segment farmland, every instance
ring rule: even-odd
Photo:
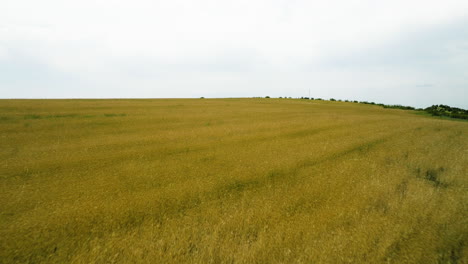
[[[468,263],[468,122],[434,118],[413,112],[354,103],[285,99],[140,99],[136,100],[0,100],[0,263],[329,263]]]

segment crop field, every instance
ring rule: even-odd
[[[434,118],[414,112],[353,103],[290,99],[140,99],[136,100],[0,100],[0,263],[468,263],[468,122]]]

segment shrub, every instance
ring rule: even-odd
[[[434,105],[427,108],[423,110],[434,116],[444,116],[452,118],[464,119],[468,119],[468,110],[447,106],[449,105]]]

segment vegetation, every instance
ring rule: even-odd
[[[343,102],[290,100],[240,99],[90,100],[0,100],[0,263],[341,263],[468,263],[467,163],[468,123],[424,117],[411,112]]]
[[[394,105],[381,105],[385,108],[401,109],[404,110],[415,110],[415,108],[410,106]]]
[[[464,119],[468,119],[468,110],[452,107],[445,105],[434,105],[425,109],[417,108],[411,106],[395,105],[388,105],[380,103],[371,102],[365,101],[361,101],[359,102],[355,100],[354,101],[344,100],[344,102],[349,102],[382,106],[380,107],[387,108],[395,109],[408,110],[424,111],[434,116],[440,116],[453,118]],[[330,98],[329,101],[336,102],[336,101],[340,102],[343,100],[338,99]],[[299,99],[310,99],[307,97],[302,97]],[[317,98],[315,100],[321,100],[323,99]],[[311,100],[314,100],[312,97]]]
[[[452,107],[445,105],[434,105],[423,110],[434,116],[445,116],[453,118],[468,119],[468,110],[460,109],[461,108]]]

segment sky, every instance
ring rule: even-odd
[[[310,96],[314,97],[372,101],[380,103],[425,107],[435,104],[445,104],[468,109],[468,1],[450,0],[386,0],[307,0],[191,0],[134,0],[130,1],[108,0],[65,1],[61,0],[1,0],[0,5],[0,98],[157,98],[238,97],[293,97]]]

